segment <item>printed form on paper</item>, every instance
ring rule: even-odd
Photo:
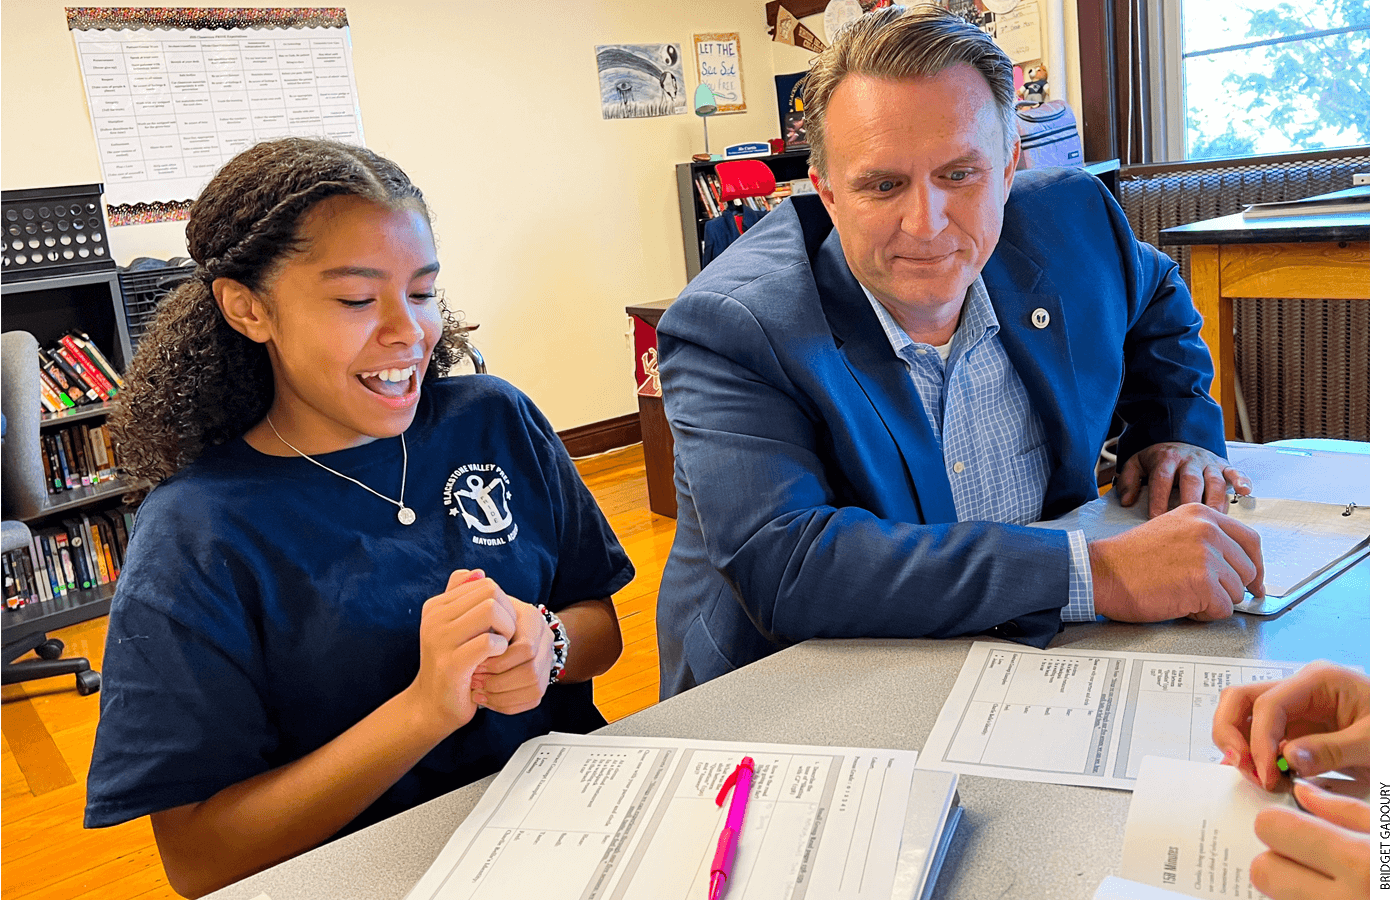
[[[889,900],[916,757],[914,752],[587,735],[551,734],[523,744],[411,893],[407,900],[487,900],[533,896],[585,900],[705,900],[709,893],[710,866],[727,811],[715,803],[722,784],[745,754],[756,761],[751,794],[726,900]]]
[[[918,767],[1008,779],[1133,790],[1141,760],[1148,755],[1215,763],[1222,756],[1211,740],[1211,723],[1221,690],[1227,686],[1279,679],[1295,673],[1303,663],[1113,651],[1043,651],[1010,644],[979,642],[972,645],[954,686],[919,757]]]

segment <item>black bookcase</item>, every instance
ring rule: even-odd
[[[3,327],[5,331],[23,330],[33,334],[41,346],[50,346],[71,329],[85,332],[120,372],[131,362],[132,354],[124,302],[116,267],[102,271],[55,275],[25,281],[7,280],[0,282],[0,295],[3,299]],[[71,591],[63,597],[3,612],[6,643],[30,633],[46,632],[108,614],[116,581],[86,590]],[[124,477],[108,483],[76,488],[50,496],[45,506],[23,519],[33,530],[53,525],[70,516],[80,516],[83,511],[115,506],[135,484]],[[40,425],[42,433],[84,421],[101,421],[111,410],[110,401],[79,406],[59,413],[43,413]]]
[[[106,271],[52,276],[28,281],[4,280],[0,285],[0,294],[3,298],[3,327],[5,331],[22,330],[33,334],[41,346],[51,346],[66,332],[77,329],[86,333],[119,371],[124,371],[132,356],[124,301],[116,267]]]

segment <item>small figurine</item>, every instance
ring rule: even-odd
[[[1045,102],[1047,95],[1048,71],[1044,65],[1037,64],[1026,68],[1026,80],[1022,87],[1022,99],[1028,102],[1039,104]]]

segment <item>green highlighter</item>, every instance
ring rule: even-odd
[[[1300,811],[1307,812],[1299,803],[1294,792],[1295,780],[1295,774],[1289,765],[1285,757],[1280,754],[1277,758],[1276,765],[1285,780],[1288,784],[1288,795],[1294,807]]]

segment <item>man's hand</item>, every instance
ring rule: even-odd
[[[1168,499],[1174,486],[1178,487],[1180,504],[1201,503],[1223,513],[1228,502],[1227,485],[1240,494],[1249,494],[1253,486],[1247,476],[1210,451],[1182,442],[1164,442],[1149,446],[1131,457],[1123,467],[1117,479],[1118,492],[1123,506],[1131,506],[1137,500],[1144,482],[1148,484],[1150,501],[1149,516],[1154,518],[1168,511]]]
[[[1093,541],[1088,545],[1096,611],[1114,620],[1129,622],[1157,622],[1185,616],[1203,621],[1229,617],[1247,589],[1256,595],[1263,592],[1264,569],[1258,533],[1244,524],[1197,502],[1179,508],[1114,537]]]

